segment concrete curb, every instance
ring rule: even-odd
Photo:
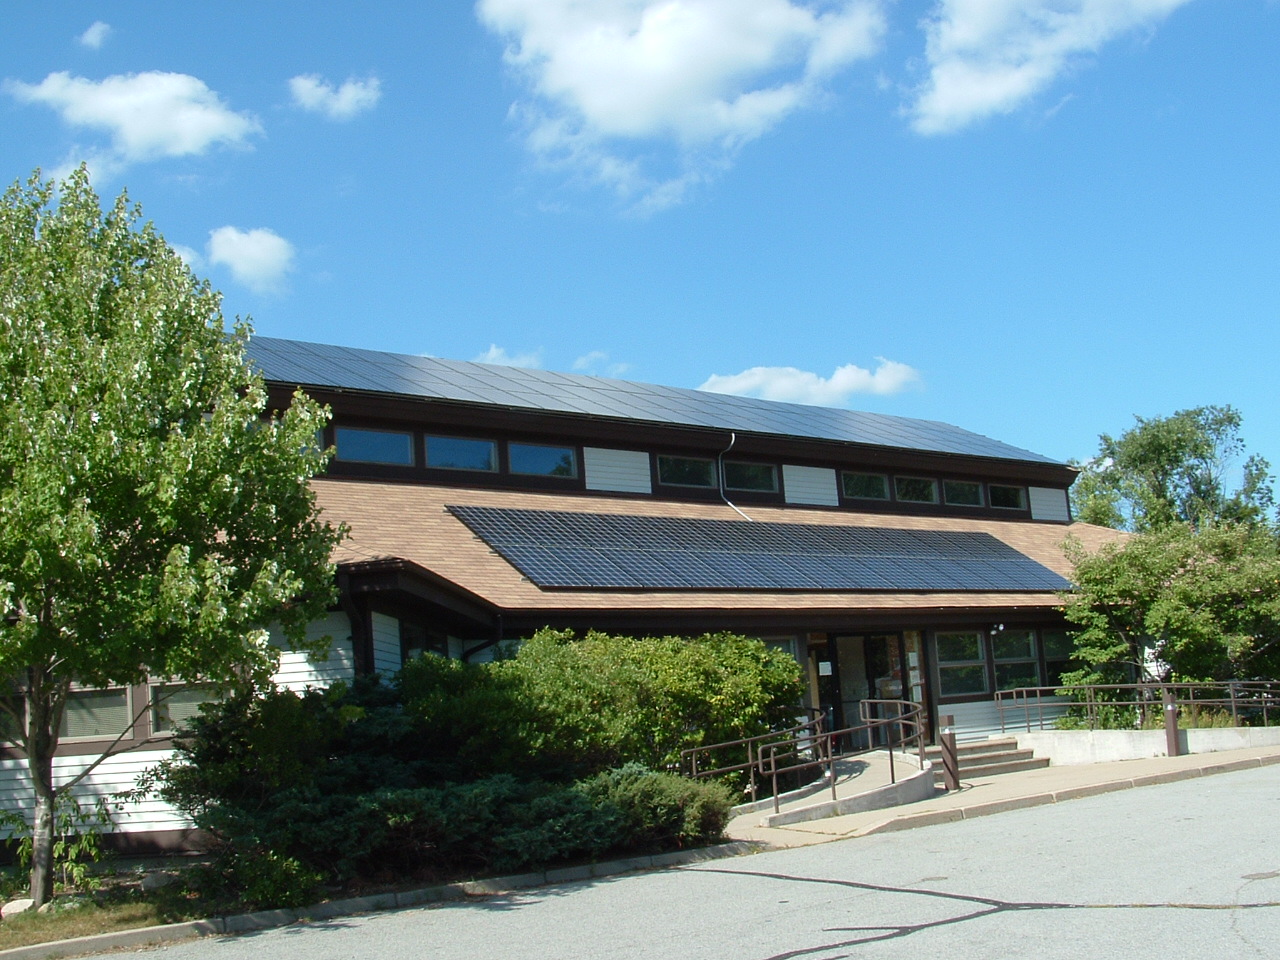
[[[510,893],[524,889],[597,879],[645,870],[674,867],[759,852],[761,845],[746,841],[733,841],[715,846],[547,870],[518,875],[444,884],[412,890],[326,902],[302,908],[273,910],[129,930],[1,950],[0,960],[35,960],[81,956],[114,950],[139,948],[207,936],[221,936],[272,929],[300,922],[324,921],[353,915]]]
[[[902,814],[871,825],[852,834],[825,836],[821,842],[898,831],[980,817],[999,813],[1130,789],[1261,767],[1280,763],[1280,755],[1266,757],[1238,759],[1142,776],[1079,786],[1056,791],[946,809]]]

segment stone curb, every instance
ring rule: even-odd
[[[308,921],[322,921],[347,916],[513,892],[518,890],[601,878],[645,870],[679,866],[759,852],[761,845],[746,841],[733,841],[713,846],[474,881],[457,882],[413,890],[332,901],[296,909],[282,909],[141,928],[0,950],[0,960],[35,960],[82,956],[113,950],[139,948],[187,939],[260,931]]]

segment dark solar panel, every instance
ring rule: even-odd
[[[291,385],[356,390],[536,410],[751,433],[788,436],[1012,460],[1056,463],[1051,459],[945,423],[871,413],[771,401],[589,376],[406,355],[256,336],[248,344],[248,357],[267,380]]]
[[[1069,581],[986,533],[931,531],[562,512],[452,505],[448,509],[497,552],[539,587],[599,589],[887,591],[976,592],[1056,591],[1069,588]]]

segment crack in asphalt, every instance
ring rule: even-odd
[[[918,888],[900,887],[850,880],[798,876],[766,872],[699,867],[697,872],[844,887],[870,892],[921,896],[973,905],[981,908],[960,915],[926,922],[893,926],[837,927],[824,928],[824,932],[858,934],[852,938],[774,954],[761,960],[792,960],[820,953],[902,938],[924,931],[963,923],[1003,913],[1061,910],[1146,910],[1150,909],[1228,911],[1280,908],[1280,901],[1241,903],[1189,903],[1175,902],[1153,903],[1086,903],[1043,901],[1009,901],[997,898]],[[827,954],[822,960],[841,960],[850,954]]]

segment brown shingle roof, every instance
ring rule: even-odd
[[[1060,602],[1055,593],[988,593],[745,591],[694,591],[542,590],[523,576],[444,508],[451,504],[610,514],[696,517],[744,522],[729,506],[622,497],[598,497],[522,491],[503,491],[321,478],[313,483],[326,519],[348,523],[352,534],[336,551],[335,559],[341,564],[397,559],[411,562],[494,606],[507,611],[629,610],[657,612],[667,610],[801,611],[1057,607]],[[1067,578],[1072,568],[1062,549],[1069,534],[1091,551],[1124,535],[1116,531],[1080,523],[1066,525],[953,517],[927,517],[752,505],[743,510],[756,521],[986,533]]]

